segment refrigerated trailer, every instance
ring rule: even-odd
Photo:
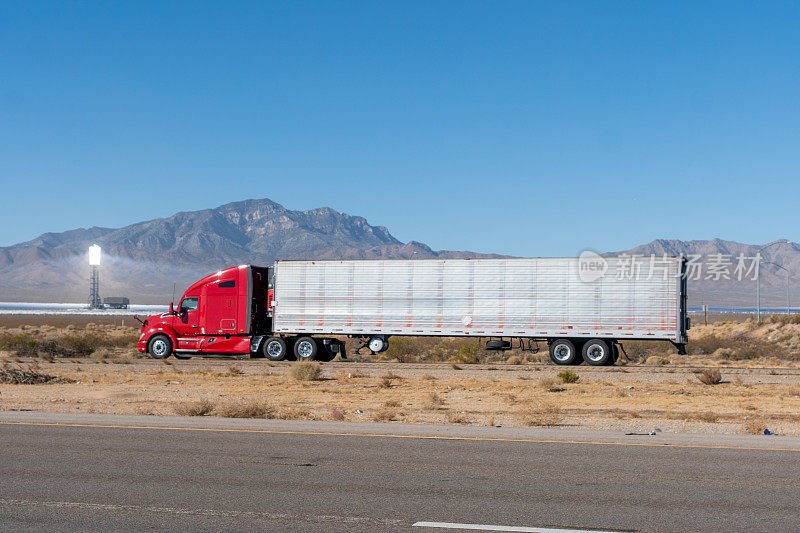
[[[343,338],[357,338],[374,353],[386,350],[393,336],[473,337],[487,339],[486,349],[509,349],[513,338],[547,342],[551,359],[557,364],[613,364],[619,354],[619,341],[638,339],[668,341],[684,353],[689,323],[686,312],[686,260],[682,257],[631,257],[603,258],[595,255],[588,261],[583,258],[280,261],[268,267],[245,265],[221,270],[200,280],[185,290],[177,309],[144,320],[138,348],[156,358],[230,355],[281,360],[286,358],[328,360],[339,354],[346,358]]]

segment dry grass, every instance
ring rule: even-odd
[[[427,394],[422,404],[422,408],[428,410],[438,410],[443,408],[445,401],[437,394],[433,392]]]
[[[455,411],[447,411],[447,421],[451,424],[469,424],[469,420],[465,414],[466,413]]]
[[[527,406],[516,413],[517,419],[522,425],[529,426],[556,426],[561,422],[562,418],[561,409],[557,406],[549,404],[542,404],[533,406]]]
[[[208,400],[200,400],[196,401],[185,402],[176,406],[174,411],[180,416],[205,416],[211,414],[214,409],[213,403]]]
[[[347,418],[345,414],[342,410],[337,408],[333,408],[332,410],[331,408],[329,415],[329,419],[333,421],[343,421]]]
[[[275,415],[273,408],[261,402],[252,400],[241,402],[230,402],[217,407],[216,414],[221,417],[230,418],[271,418]]]
[[[720,371],[716,369],[704,369],[701,373],[697,375],[697,379],[702,383],[706,385],[714,385],[718,384],[722,381],[722,377]]]
[[[763,435],[767,428],[766,423],[763,419],[755,418],[748,418],[742,425],[742,431],[747,434],[756,435]]]
[[[0,372],[0,383],[9,384],[39,384],[72,383],[73,380],[57,376],[41,373],[32,366],[26,369],[18,368],[3,368]]]
[[[398,415],[396,411],[392,409],[386,408],[382,408],[374,413],[373,418],[372,416],[373,421],[382,422],[388,422],[397,420]]]
[[[320,379],[322,370],[321,366],[317,363],[310,361],[298,361],[291,364],[288,373],[289,376],[294,379],[300,381],[315,381]]]
[[[559,387],[560,380],[557,380],[553,378],[540,378],[537,383],[539,387],[549,392],[563,392],[565,389],[563,387]]]
[[[521,356],[517,355],[511,355],[506,361],[507,364],[514,365],[520,365],[524,363],[525,362],[523,358]]]

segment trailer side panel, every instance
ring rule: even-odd
[[[682,324],[682,258],[605,258],[606,271],[595,280],[579,274],[580,260],[576,258],[439,260],[279,261],[275,267],[274,326],[276,332],[291,333],[536,337],[586,337],[658,339],[685,342]]]

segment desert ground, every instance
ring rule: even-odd
[[[392,339],[392,349],[378,356],[353,354],[356,345],[349,341],[350,360],[325,363],[270,362],[263,359],[192,359],[159,361],[143,357],[134,349],[139,329],[117,318],[100,321],[91,318],[0,316],[0,410],[89,413],[397,422],[497,426],[546,426],[602,429],[633,433],[665,432],[744,433],[800,435],[800,319],[776,315],[761,322],[729,319],[691,329],[689,355],[680,356],[666,343],[626,342],[626,355],[613,367],[558,367],[549,363],[545,345],[537,352],[517,348],[508,352],[484,352],[476,341],[459,339]]]

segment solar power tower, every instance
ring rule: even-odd
[[[101,249],[98,245],[94,244],[89,249],[90,283],[89,308],[92,309],[101,309],[104,307],[99,294],[99,271],[101,259]]]

